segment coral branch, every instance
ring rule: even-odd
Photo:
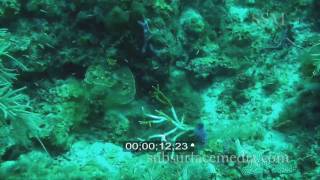
[[[160,139],[160,141],[168,142],[174,142],[180,137],[188,132],[193,131],[193,127],[184,124],[184,118],[183,116],[179,119],[173,106],[170,107],[170,108],[172,115],[172,117],[171,117],[163,112],[158,110],[156,111],[157,115],[149,114],[144,112],[144,108],[142,108],[142,109],[144,116],[149,118],[152,120],[146,121],[140,121],[140,124],[150,124],[148,125],[154,124],[169,123],[173,125],[173,127],[167,131],[163,133],[159,134],[155,134],[148,137],[147,140]],[[173,136],[170,139],[169,136]],[[144,140],[142,139],[140,138],[140,140]]]

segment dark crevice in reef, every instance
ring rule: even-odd
[[[36,88],[37,84],[37,82],[40,82],[44,80],[50,80],[52,81],[56,79],[66,79],[70,77],[72,77],[76,79],[82,79],[84,78],[87,67],[85,67],[71,63],[67,63],[63,65],[61,66],[63,67],[53,67],[42,72],[26,72],[20,75],[19,75],[18,79],[20,79],[13,85],[16,87],[23,87],[25,86],[29,88]]]
[[[29,151],[26,147],[20,145],[16,145],[14,146],[13,146],[6,150],[6,152],[2,155],[1,159],[2,161],[17,160],[21,154],[23,154]]]
[[[86,71],[86,67],[83,67],[83,66],[71,63],[66,63],[60,68],[54,69],[52,70],[54,71],[49,73],[53,75],[58,75],[60,79],[65,79],[69,77],[70,77],[70,75],[74,77],[75,78],[79,79],[83,79]],[[56,71],[57,69],[58,71],[58,72]]]
[[[46,150],[42,147],[42,146],[38,140],[35,139],[37,138],[33,138],[32,141],[33,148],[35,148],[45,153],[48,153],[46,152],[45,152],[47,149],[48,152],[51,157],[55,157],[65,153],[67,152],[67,149],[63,147],[55,145],[52,143],[47,138],[43,139],[42,138],[42,142],[46,149]]]
[[[33,149],[37,149],[40,151],[45,151],[39,142],[39,141],[34,138],[33,140],[32,138],[32,144],[31,146],[15,145],[7,149],[4,154],[0,157],[0,160],[4,161],[8,161],[17,160],[20,156],[21,155],[29,152]],[[50,155],[51,156],[53,157],[58,156],[66,152],[67,150],[61,147],[53,145],[53,144],[48,141],[44,139],[43,138],[42,142],[45,145],[46,149]]]

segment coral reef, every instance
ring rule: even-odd
[[[197,179],[319,179],[320,165],[319,149],[320,125],[320,39],[319,2],[315,0],[270,1],[262,0],[227,0],[152,0],[78,0],[74,1],[34,0],[1,0],[0,5],[0,179]],[[187,144],[194,147],[185,149]],[[129,149],[125,144],[131,144]]]

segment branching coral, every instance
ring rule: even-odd
[[[1,57],[9,58],[9,59],[13,61],[13,63],[21,69],[23,70],[27,70],[28,68],[18,60],[9,54],[7,50],[8,50],[10,46],[10,42],[9,44],[8,42],[3,40],[2,37],[3,37],[7,36],[8,32],[7,34],[7,29],[0,29],[0,64],[2,64],[2,60]]]
[[[320,73],[320,53],[318,52],[314,52],[316,53],[311,54],[311,56],[313,60],[313,64],[315,67],[314,72],[313,70],[313,75],[319,75]],[[320,45],[320,44],[318,44],[313,47],[315,47]]]
[[[0,62],[0,84],[4,85],[9,83],[13,80],[15,80],[17,75],[14,71],[13,69],[9,69],[3,66],[1,62],[1,59]]]
[[[12,119],[19,115],[21,113],[29,113],[28,109],[31,109],[30,105],[29,107],[29,102],[27,101],[27,97],[19,92],[20,92],[26,88],[21,88],[16,90],[12,90],[10,87],[6,86],[1,86],[0,84],[0,98],[1,96],[0,103],[0,107],[1,117],[5,118],[3,119],[8,119],[8,118]]]
[[[170,100],[165,96],[163,92],[160,91],[159,87],[154,87],[155,92],[154,94],[158,101],[170,106],[170,109],[172,116],[167,115],[167,114],[162,111],[156,110],[157,115],[153,114],[145,113],[143,108],[142,107],[143,115],[146,117],[150,118],[151,120],[144,121],[140,121],[141,124],[149,124],[147,125],[156,124],[161,124],[168,123],[172,125],[174,126],[167,131],[159,134],[150,135],[147,139],[148,140],[160,139],[161,141],[168,142],[166,141],[172,142],[176,142],[177,139],[183,135],[189,132],[194,130],[194,128],[184,123],[184,115],[180,118],[178,118],[178,116]],[[139,139],[142,140],[144,139]]]
[[[38,113],[32,113],[30,104],[29,97],[21,92],[26,88],[24,87],[17,89],[12,89],[12,83],[16,78],[17,74],[16,74],[14,69],[6,68],[2,61],[2,58],[6,59],[10,59],[14,65],[18,66],[21,70],[27,70],[27,67],[23,65],[20,61],[11,56],[7,51],[10,45],[11,44],[1,39],[0,40],[0,119],[1,123],[10,127],[10,136],[17,142],[23,144],[27,144],[29,141],[29,135],[36,138],[44,149],[46,151],[47,151],[41,140],[39,138],[39,128],[36,123],[41,121],[41,117]],[[7,34],[6,29],[0,29],[0,38],[4,36]],[[9,124],[6,122],[10,122]]]
[[[151,118],[151,120],[149,121],[140,121],[141,124],[156,124],[167,123],[167,122],[175,126],[171,129],[165,132],[160,134],[156,134],[152,135],[147,138],[149,140],[157,139],[158,138],[162,141],[166,142],[167,141],[174,142],[180,137],[188,132],[192,131],[194,128],[184,124],[184,116],[183,116],[179,119],[175,111],[174,107],[170,108],[172,115],[172,117],[161,111],[156,110],[157,115],[146,113],[144,113],[145,116]],[[169,139],[167,138],[172,135],[173,135],[173,137]]]
[[[24,144],[28,143],[28,134],[30,134],[37,139],[37,140],[45,151],[48,153],[43,143],[39,137],[39,129],[36,123],[40,121],[41,119],[40,115],[36,113],[31,112],[31,108],[29,98],[25,95],[20,92],[25,89],[24,87],[16,90],[14,90],[7,86],[2,86],[0,89],[0,121],[3,121],[3,124],[7,124],[4,122],[9,119],[12,120],[10,124],[12,128],[11,135],[17,143],[18,142]]]
[[[6,41],[0,41],[0,105],[1,119],[15,119],[19,114],[24,113],[28,113],[31,108],[29,105],[28,97],[19,92],[25,89],[25,87],[14,90],[11,86],[12,81],[17,79],[16,78],[17,74],[16,74],[14,69],[10,69],[5,67],[2,62],[2,57],[5,57],[11,59],[17,65],[22,69],[25,70],[27,69],[22,63],[10,55],[8,54],[7,49],[9,48],[10,44],[5,42]],[[7,34],[7,33],[6,29],[0,29],[0,37],[1,37]]]
[[[11,121],[10,125],[12,128],[11,135],[15,140],[17,142],[24,144],[28,143],[28,134],[30,134],[38,140],[43,149],[47,152],[46,148],[42,142],[39,138],[39,129],[36,123],[40,121],[41,119],[40,115],[31,111],[30,102],[28,96],[21,93],[25,88],[25,87],[13,90],[10,85],[3,84],[5,85],[0,85],[0,121],[6,125],[7,119]]]
[[[318,79],[318,78],[320,75],[320,43],[318,43],[314,45],[304,53],[299,58],[302,63],[301,69],[303,74],[303,75],[314,80]]]

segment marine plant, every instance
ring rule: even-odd
[[[40,115],[31,111],[32,107],[28,96],[21,92],[26,89],[26,87],[18,88],[13,88],[13,83],[17,78],[17,74],[15,69],[7,68],[4,64],[12,64],[23,70],[28,69],[20,61],[8,54],[8,50],[11,44],[2,39],[0,42],[0,122],[9,129],[10,136],[16,144],[21,144],[26,145],[30,143],[29,137],[33,137],[37,139],[46,152],[46,149],[39,136],[40,132],[40,129],[37,123],[40,123],[42,119]],[[0,29],[0,37],[1,37],[7,34],[7,29]],[[12,60],[8,62],[2,62],[5,60]]]

